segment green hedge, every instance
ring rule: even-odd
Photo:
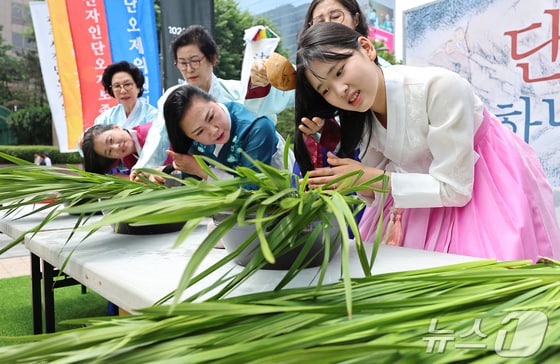
[[[15,146],[11,145],[0,145],[0,151],[31,162],[34,160],[34,153],[47,153],[51,159],[53,164],[82,164],[82,159],[78,152],[66,153],[61,153],[58,147],[47,145],[19,145]],[[0,164],[7,164],[9,162],[0,157]]]

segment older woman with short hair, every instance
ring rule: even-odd
[[[108,109],[103,112],[95,119],[94,124],[115,124],[125,128],[131,128],[135,126],[153,122],[157,117],[157,109],[143,100],[139,99],[143,95],[145,78],[141,70],[134,65],[126,61],[120,61],[110,65],[104,70],[101,81],[107,93],[118,101],[118,105]]]

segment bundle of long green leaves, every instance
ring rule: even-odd
[[[4,362],[35,363],[328,363],[556,363],[560,347],[560,295],[560,263],[550,261],[534,264],[530,260],[498,263],[492,260],[483,260],[450,266],[378,275],[352,280],[354,296],[354,316],[350,319],[346,316],[345,289],[342,283],[325,285],[320,292],[313,288],[284,289],[276,292],[266,292],[198,303],[184,302],[176,306],[172,313],[162,306],[146,308],[140,315],[72,321],[93,326],[48,335],[27,337],[34,342],[0,348],[0,356]]]
[[[173,304],[177,304],[182,293],[188,288],[233,260],[257,237],[260,243],[260,249],[240,273],[223,277],[187,299],[192,301],[211,291],[217,291],[212,297],[223,297],[266,264],[274,264],[275,258],[297,247],[304,247],[276,288],[281,289],[309,264],[305,257],[321,232],[325,251],[317,286],[320,290],[330,255],[330,229],[337,228],[341,236],[342,276],[345,283],[348,314],[351,315],[352,299],[349,268],[349,255],[351,244],[355,244],[365,276],[370,274],[376,250],[368,257],[362,244],[354,215],[363,205],[352,193],[369,185],[378,179],[354,186],[352,180],[360,177],[360,171],[333,181],[322,189],[308,189],[305,178],[302,182],[286,170],[279,170],[258,161],[253,161],[256,170],[244,167],[232,169],[204,158],[197,159],[213,181],[201,181],[189,178],[181,181],[182,187],[166,188],[148,181],[144,184],[121,180],[115,177],[92,174],[74,169],[70,171],[59,168],[48,168],[21,162],[11,157],[19,166],[0,171],[0,179],[5,187],[0,187],[0,202],[9,210],[57,196],[49,206],[55,210],[34,232],[64,211],[83,216],[75,230],[87,230],[92,233],[104,226],[120,223],[139,224],[161,224],[187,221],[176,240],[177,245],[183,243],[204,219],[217,213],[229,211],[231,215],[206,237],[188,262],[177,290],[160,301],[167,302],[174,296]],[[236,225],[254,224],[256,230],[239,248],[202,272],[196,273],[201,264],[222,237]],[[206,162],[212,162],[215,166],[237,177],[219,181]],[[96,211],[111,211],[98,220],[81,224]],[[310,223],[320,221],[311,232],[303,234]],[[348,227],[354,232],[355,239],[350,239]],[[335,189],[330,189],[333,184],[341,184]],[[145,170],[150,173],[159,173],[153,170]],[[77,204],[86,199],[87,203]]]
[[[15,164],[14,165],[0,168],[0,211],[4,211],[5,216],[9,216],[21,211],[26,206],[34,207],[25,214],[17,215],[22,218],[41,211],[48,211],[47,218],[38,225],[30,230],[30,232],[38,231],[47,224],[61,214],[66,212],[69,207],[84,203],[95,203],[101,198],[112,197],[116,199],[141,194],[148,194],[152,191],[166,189],[164,186],[146,180],[145,184],[136,183],[110,175],[102,175],[86,172],[76,167],[70,166],[66,168],[53,166],[54,167],[38,166],[28,161],[0,152],[1,157]],[[0,250],[1,254],[23,241],[24,234]],[[76,228],[84,224],[93,213],[83,215],[77,220]]]

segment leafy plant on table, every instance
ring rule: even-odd
[[[174,296],[172,303],[177,304],[185,290],[230,262],[257,237],[260,243],[260,248],[250,262],[236,275],[225,274],[213,284],[197,292],[185,300],[195,300],[211,292],[216,292],[208,300],[222,298],[268,263],[274,264],[275,258],[299,246],[304,248],[275,289],[281,289],[306,266],[305,255],[317,236],[322,232],[326,253],[320,269],[317,291],[321,289],[330,254],[330,229],[337,228],[341,235],[341,265],[348,315],[351,315],[352,303],[351,279],[348,265],[351,244],[355,244],[365,277],[370,274],[377,249],[373,250],[369,258],[363,246],[354,215],[363,205],[361,201],[351,194],[385,177],[380,177],[360,185],[352,185],[361,175],[361,171],[336,179],[322,189],[308,189],[305,178],[301,181],[285,170],[279,170],[258,161],[253,161],[258,171],[244,167],[232,169],[201,157],[196,157],[207,174],[215,178],[213,171],[205,162],[209,162],[235,175],[233,179],[204,181],[185,179],[181,187],[167,188],[148,183],[142,184],[120,180],[112,176],[93,175],[80,171],[74,171],[79,176],[65,177],[55,183],[53,179],[59,177],[61,172],[31,165],[15,167],[0,173],[0,178],[11,184],[17,192],[27,184],[30,175],[49,185],[53,184],[50,188],[41,183],[35,183],[35,189],[3,195],[0,189],[0,201],[7,202],[10,209],[33,201],[37,202],[57,191],[57,207],[64,202],[70,202],[70,206],[57,210],[57,214],[67,212],[86,217],[98,211],[112,211],[99,219],[74,228],[93,232],[104,226],[120,223],[139,224],[157,224],[187,221],[177,238],[175,245],[183,243],[199,224],[206,218],[225,211],[231,213],[202,242],[188,263],[176,291],[160,301],[167,302]],[[236,225],[253,224],[256,230],[239,248],[208,268],[197,274],[197,269],[222,237]],[[301,234],[313,221],[320,221],[309,234]],[[78,205],[76,201],[90,198],[89,202]],[[348,227],[353,232],[354,240],[349,237]],[[9,201],[3,196],[12,196]],[[146,172],[156,173],[153,169]],[[336,183],[337,189],[331,189]]]
[[[355,297],[353,319],[345,319],[344,283],[326,284],[318,295],[313,287],[285,289],[275,292],[264,292],[198,303],[182,302],[171,313],[163,306],[146,307],[139,315],[75,320],[68,323],[92,325],[83,328],[39,336],[19,337],[33,342],[0,348],[0,356],[4,362],[31,363],[213,363],[282,364],[317,363],[546,363],[557,363],[560,344],[560,267],[558,262],[547,261],[534,264],[530,261],[498,262],[494,260],[482,260],[455,265],[412,271],[389,273],[352,280]],[[446,334],[434,332],[432,328],[446,330]],[[477,327],[482,335],[474,332]]]
[[[12,215],[26,206],[33,207],[28,213],[18,215],[19,219],[41,211],[48,212],[47,217],[38,225],[28,232],[35,233],[70,207],[83,203],[91,203],[105,197],[122,198],[139,194],[148,194],[156,190],[161,190],[167,187],[146,180],[144,185],[110,175],[101,175],[87,172],[72,166],[65,168],[53,166],[52,167],[38,166],[28,161],[0,152],[0,157],[13,163],[15,165],[0,168],[0,211],[4,211],[6,216]],[[23,241],[24,234],[0,250],[1,254]],[[77,221],[76,228],[84,223],[94,213],[82,215]]]

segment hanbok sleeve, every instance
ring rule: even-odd
[[[113,113],[115,106],[104,111],[100,114],[94,119],[94,125],[107,125],[112,123],[116,123],[119,121],[117,120],[113,120]]]
[[[166,151],[166,150],[170,149],[170,143],[163,115],[163,106],[168,96],[177,86],[168,89],[158,100],[157,117],[153,123],[147,135],[146,140],[138,160],[132,169],[143,168],[156,168],[162,166],[168,157]]]
[[[482,105],[479,99],[475,96],[469,83],[457,75],[450,72],[444,72],[432,79],[426,86],[426,107],[429,125],[426,139],[430,153],[433,159],[429,167],[428,173],[393,173],[391,179],[391,188],[396,207],[409,207],[422,208],[448,206],[463,206],[469,202],[472,195],[474,176],[474,166],[478,157],[474,149],[474,134],[477,126],[482,120]]]
[[[268,116],[276,124],[276,114],[277,114],[289,108],[293,108],[295,104],[295,90],[285,91],[279,90],[273,87],[262,87],[264,88],[256,88],[247,93],[244,106],[258,116]],[[261,89],[261,93],[256,90]]]
[[[243,149],[251,158],[270,165],[271,163],[273,154],[277,151],[278,138],[276,134],[274,123],[267,117],[258,117],[248,132],[244,135],[245,141],[242,143]],[[239,160],[240,165],[254,169],[254,166],[252,162],[243,156]]]

